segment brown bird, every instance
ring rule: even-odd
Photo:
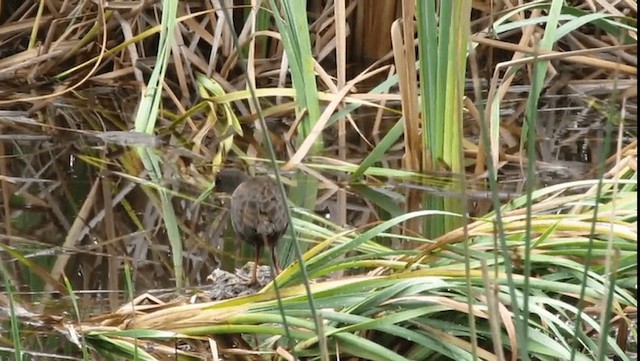
[[[217,174],[215,190],[231,194],[231,200],[230,213],[232,225],[237,236],[254,246],[256,251],[254,267],[249,285],[257,284],[257,270],[262,248],[268,246],[270,249],[273,262],[276,269],[276,274],[280,272],[275,248],[278,241],[286,230],[288,226],[288,219],[286,209],[288,203],[282,198],[276,182],[268,176],[261,176],[251,177],[241,171],[234,169],[223,169]]]

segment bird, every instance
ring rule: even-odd
[[[231,195],[230,215],[232,226],[237,237],[253,245],[255,249],[255,260],[251,278],[247,285],[257,284],[257,270],[262,249],[269,247],[271,255],[276,274],[280,273],[276,250],[277,243],[288,227],[289,223],[286,207],[286,200],[282,198],[278,185],[270,176],[257,176],[251,177],[242,171],[231,168],[226,168],[219,171],[216,177],[215,190],[226,193]]]

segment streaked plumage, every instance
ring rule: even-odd
[[[250,177],[241,171],[233,169],[225,169],[218,173],[216,183],[217,190],[231,194],[231,200],[230,213],[232,225],[237,236],[253,245],[256,251],[255,262],[252,277],[249,283],[253,284],[257,282],[257,269],[262,249],[266,246],[270,247],[273,263],[276,268],[276,273],[280,272],[275,248],[279,240],[288,227],[288,221],[286,209],[287,203],[281,196],[276,182],[267,176]]]

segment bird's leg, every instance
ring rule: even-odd
[[[271,252],[272,260],[275,270],[275,274],[277,275],[282,272],[281,271],[279,264],[278,258],[277,256],[276,245],[277,244],[274,243],[270,244],[270,248]]]
[[[257,270],[259,266],[260,254],[262,249],[262,245],[260,243],[256,243],[255,248],[256,251],[255,260],[252,272],[252,277],[248,284],[246,285],[253,285],[257,283],[258,283],[257,278]]]
[[[263,236],[263,240],[265,248],[269,247],[271,254],[272,266],[271,270],[275,270],[275,274],[272,274],[272,278],[275,278],[281,271],[279,267],[279,263],[277,258],[276,247],[276,242],[269,242],[266,236]]]

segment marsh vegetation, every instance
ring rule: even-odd
[[[637,1],[401,1],[397,0],[303,1],[7,1],[0,2],[0,226],[0,359],[264,360],[633,360],[637,354]],[[216,175],[224,167],[273,176],[289,194],[289,228],[277,247],[282,270],[273,283],[268,263],[259,269],[260,288],[241,286],[255,249],[237,239],[229,226],[225,197],[214,190]]]

